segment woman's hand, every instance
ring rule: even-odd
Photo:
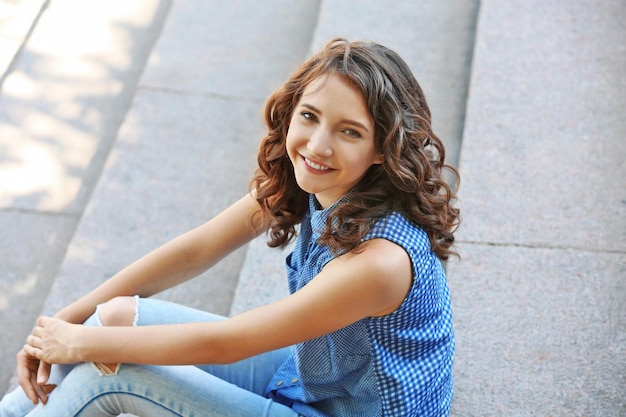
[[[23,348],[17,355],[17,366],[18,380],[20,385],[29,399],[36,405],[40,400],[45,404],[48,399],[48,395],[57,385],[47,384],[50,368],[50,364],[40,361],[36,358],[27,354]]]
[[[16,356],[18,379],[20,385],[29,399],[36,405],[40,400],[45,404],[48,399],[48,394],[53,391],[56,385],[47,383],[51,370],[50,360],[41,360],[45,356],[41,344],[44,340],[39,336],[35,336],[46,334],[44,327],[48,324],[53,324],[47,327],[47,332],[54,331],[56,323],[50,323],[48,318],[40,318],[31,335],[27,336],[27,343],[24,347]],[[55,322],[60,322],[61,320],[54,319]]]
[[[74,341],[78,332],[82,326],[68,323],[62,320],[48,317],[40,317],[37,322],[32,334],[27,337],[27,343],[23,349],[28,357],[35,358],[49,364],[62,364],[75,363],[79,361],[75,347],[72,342]]]

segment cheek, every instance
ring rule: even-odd
[[[288,130],[286,137],[285,144],[288,154],[293,146],[293,132],[292,130]]]
[[[291,124],[287,132],[286,139],[286,145],[288,150],[298,147],[302,145],[302,129],[297,124]]]
[[[359,157],[353,154],[350,161],[354,169],[355,175],[362,175],[373,165],[377,163],[375,156],[369,153],[364,153],[359,154]]]
[[[292,128],[292,130],[288,131],[285,142],[286,152],[288,156],[292,161],[292,163],[295,156],[298,146],[294,133]]]

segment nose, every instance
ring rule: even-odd
[[[311,152],[311,156],[315,156],[322,157],[326,158],[332,156],[332,135],[325,129],[320,126],[313,133],[310,137],[307,144],[307,149]]]

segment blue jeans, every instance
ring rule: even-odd
[[[115,416],[126,413],[149,417],[172,416],[237,416],[294,417],[299,416],[292,409],[264,397],[264,389],[276,370],[289,354],[289,348],[265,353],[230,365],[176,366],[150,366],[126,364],[119,366],[115,374],[108,376],[91,363],[84,363],[73,366],[53,366],[50,382],[58,385],[51,395],[46,405],[33,406],[20,388],[6,395],[0,403],[0,417],[73,416]],[[136,325],[147,325],[214,321],[224,319],[212,314],[160,300],[137,298]],[[85,324],[99,325],[97,311]]]

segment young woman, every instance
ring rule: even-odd
[[[454,347],[449,292],[441,262],[450,256],[460,213],[453,207],[454,193],[442,178],[446,169],[443,145],[431,128],[431,116],[421,89],[405,62],[396,53],[378,44],[334,39],[301,66],[267,101],[265,114],[268,132],[261,145],[250,193],[210,221],[148,254],[51,318],[41,316],[17,359],[20,387],[0,402],[0,415],[57,416],[110,416],[125,412],[143,416],[448,416],[452,392],[452,363]],[[295,250],[285,259],[291,296],[271,304],[228,319],[148,297],[202,273],[230,252],[266,231],[271,247],[283,247],[297,235]]]

